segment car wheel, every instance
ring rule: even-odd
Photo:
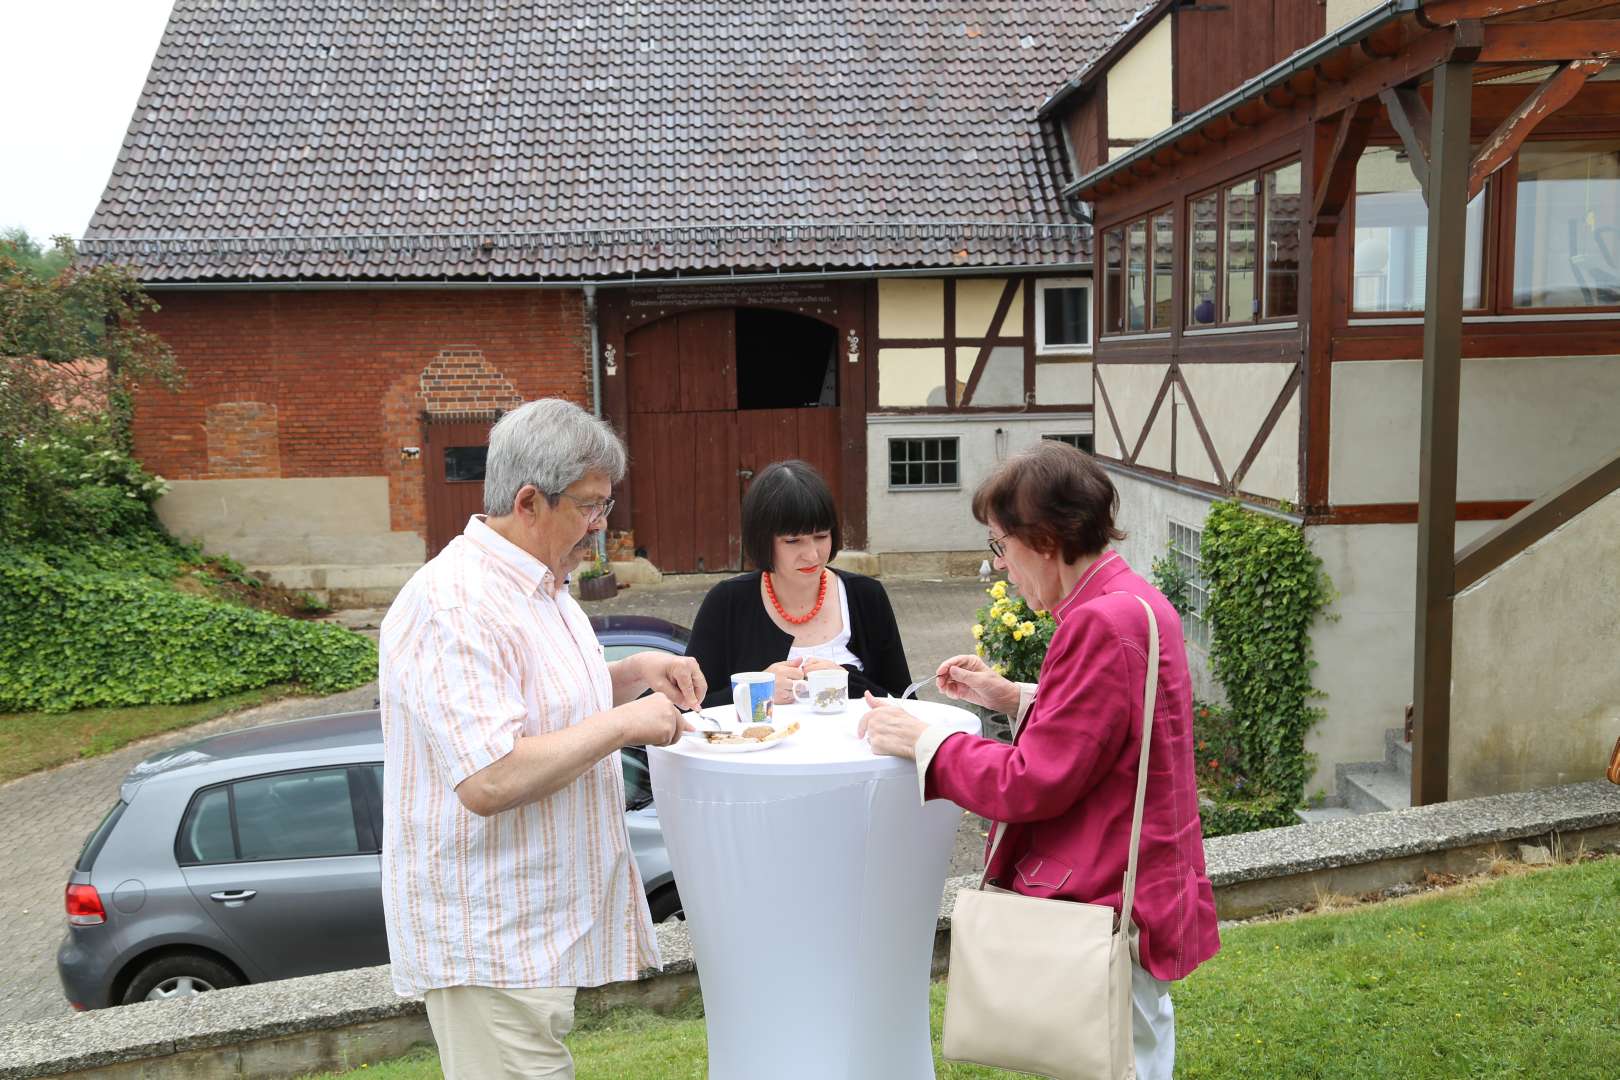
[[[242,985],[242,979],[216,960],[197,954],[167,955],[149,962],[134,975],[123,996],[121,1004],[129,1004],[146,1000],[164,1000]]]
[[[680,898],[674,884],[663,886],[654,892],[648,899],[652,920],[656,926],[672,917],[678,918],[684,921],[685,916]]]

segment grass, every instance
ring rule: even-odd
[[[1613,958],[1620,953],[1620,859],[1611,858],[1469,882],[1435,894],[1231,928],[1220,954],[1175,988],[1179,1079],[1226,1080],[1385,1077],[1418,1080],[1469,1078],[1553,1077],[1587,1080],[1616,1075],[1620,1054],[1620,989],[1613,978]],[[621,1010],[582,1020],[570,1042],[581,1080],[630,1077],[652,1080],[699,1080],[707,1074],[703,1022],[697,1015],[668,1018],[637,1010]],[[328,1077],[435,1080],[441,1076],[432,1048],[420,1048],[405,1058]],[[938,1038],[946,986],[938,983],[931,990],[937,1073],[941,1080],[1006,1077],[1013,1074],[937,1061]]]
[[[206,701],[185,704],[83,709],[67,713],[32,712],[0,714],[0,782],[76,760],[102,755],[153,735],[193,726],[232,712],[295,695],[301,691],[289,684],[275,684]]]

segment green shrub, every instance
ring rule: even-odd
[[[146,472],[121,443],[109,424],[92,422],[63,423],[56,433],[7,441],[0,448],[0,540],[13,544],[41,541],[54,544],[71,544],[87,538],[108,539],[161,532],[152,505],[168,489],[165,480]]]
[[[333,625],[304,622],[183,594],[146,574],[86,569],[59,569],[37,554],[12,553],[0,558],[0,711],[65,711],[83,707],[184,703],[285,682],[295,682],[315,692],[328,693],[360,685],[376,677],[376,648],[370,640]]]

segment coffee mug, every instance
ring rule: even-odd
[[[732,674],[730,678],[734,705],[738,722],[745,725],[772,722],[776,676],[768,672],[745,672]]]
[[[805,679],[792,682],[792,689],[795,699],[801,703],[808,702],[811,712],[825,714],[836,714],[844,711],[848,700],[848,671],[843,668],[833,669],[819,669],[808,673]]]

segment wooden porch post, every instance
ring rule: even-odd
[[[1435,69],[1428,187],[1428,238],[1422,386],[1416,610],[1415,618],[1413,806],[1446,801],[1448,789],[1460,375],[1463,288],[1466,236],[1466,213],[1471,156],[1470,135],[1473,62],[1453,59]]]

